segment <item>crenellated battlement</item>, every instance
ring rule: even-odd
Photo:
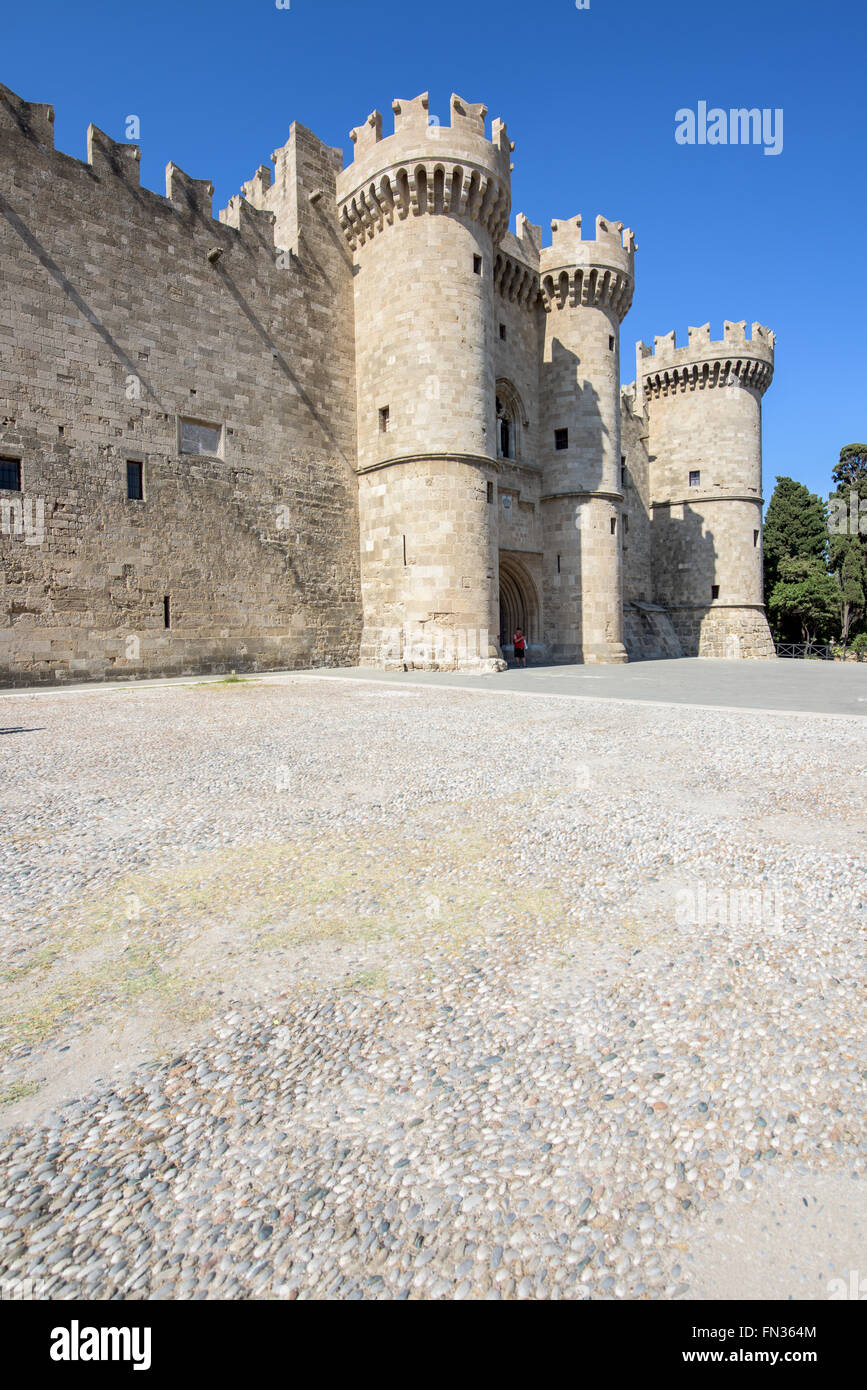
[[[262,200],[272,185],[272,171],[267,165],[260,165],[251,179],[241,185],[241,196],[255,207],[260,207]]]
[[[141,150],[138,144],[119,142],[91,123],[86,132],[86,163],[56,151],[57,157],[90,169],[97,178],[118,179],[131,188],[140,189],[140,170]],[[260,210],[254,203],[257,190],[269,188],[271,181],[270,169],[260,166],[250,183],[244,186],[244,193],[254,194],[252,199],[236,195],[219,215],[219,223],[238,232],[241,237],[274,249],[274,213]],[[26,102],[6,87],[0,86],[0,132],[14,133],[46,150],[54,151],[54,109],[49,105]],[[173,162],[167,164],[165,199],[185,218],[215,222],[212,203],[214,187],[210,180],[193,178]],[[144,194],[159,204],[164,198],[151,190],[145,189]]]
[[[642,342],[636,343],[637,381],[643,381],[644,397],[672,394],[681,391],[739,384],[764,392],[772,379],[774,367],[775,334],[760,323],[752,324],[752,337],[747,337],[746,322],[725,321],[722,340],[711,340],[710,323],[688,329],[688,343],[677,348],[675,332],[655,337],[653,348]]]
[[[219,212],[219,222],[238,231],[244,240],[263,244],[269,249],[274,246],[274,228],[277,214],[269,210],[255,207],[239,193],[231,198],[227,207]]]
[[[488,229],[496,245],[508,227],[512,143],[501,120],[493,121],[491,140],[485,136],[486,107],[466,102],[454,93],[451,98],[451,125],[442,125],[430,113],[428,92],[414,98],[393,101],[394,133],[383,138],[381,112],[373,111],[362,125],[352,130],[353,160],[338,177],[337,195],[340,223],[353,252],[378,233],[410,217],[431,213],[469,217]]]
[[[551,221],[552,244],[540,250],[540,287],[546,312],[567,308],[588,307],[610,307],[621,322],[631,305],[634,286],[634,258],[636,246],[632,231],[623,224],[598,216],[596,220],[596,236],[591,239],[582,239],[582,219],[579,215],[570,219]]]
[[[379,162],[390,162],[394,138],[414,142],[419,136],[424,140],[447,139],[458,144],[463,140],[480,141],[492,147],[498,154],[501,173],[509,171],[509,157],[515,145],[508,140],[505,123],[498,119],[493,120],[491,141],[487,140],[485,123],[488,109],[481,103],[469,103],[453,93],[450,100],[450,126],[442,125],[437,117],[430,114],[429,93],[425,92],[411,99],[395,99],[392,103],[394,130],[391,136],[383,136],[383,120],[381,112],[374,109],[362,124],[349,132],[353,145],[353,159],[347,170],[364,162],[372,150],[381,145],[390,147],[379,151]]]
[[[542,251],[543,269],[573,261],[577,258],[583,262],[590,258],[596,259],[610,253],[619,262],[621,250],[628,254],[623,260],[624,267],[630,270],[633,263],[628,260],[637,248],[632,231],[620,222],[615,222],[597,215],[595,226],[595,237],[586,239],[582,238],[582,216],[578,215],[567,220],[557,219],[551,221],[552,239],[551,245]]]
[[[55,114],[53,106],[47,104],[26,102],[10,89],[0,84],[0,131],[14,131],[48,149],[54,149],[54,126]]]
[[[92,123],[87,130],[87,162],[98,176],[105,175],[118,177],[135,186],[140,186],[140,166],[141,151],[137,145],[117,142],[96,127]]]
[[[534,225],[522,214],[516,216],[516,232],[505,231],[496,250],[494,262],[494,287],[504,298],[531,309],[539,300],[539,261],[542,237],[542,227]]]
[[[194,179],[170,161],[166,168],[166,198],[191,215],[204,217],[213,219],[212,202],[214,187],[212,181]]]

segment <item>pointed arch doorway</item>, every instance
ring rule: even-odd
[[[536,587],[526,567],[514,554],[499,553],[499,587],[500,641],[504,656],[511,660],[513,653],[512,637],[519,626],[523,632],[530,646],[538,645],[541,640],[538,597]]]

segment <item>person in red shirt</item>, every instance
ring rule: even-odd
[[[526,667],[526,640],[520,628],[515,631],[513,639],[516,665],[522,667]]]

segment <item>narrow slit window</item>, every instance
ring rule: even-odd
[[[754,548],[758,548],[759,536],[760,534],[758,530],[754,530],[753,535],[753,540]]]
[[[506,325],[503,323],[499,323],[499,336],[501,340],[506,340],[507,334]]]
[[[612,535],[616,534],[617,521],[616,517],[610,517],[610,531]]]
[[[379,409],[379,432],[384,433],[389,432],[390,410],[388,406],[384,406]]]
[[[0,460],[0,489],[11,491],[21,491],[21,459],[14,459],[3,456]]]
[[[473,270],[476,275],[482,275],[482,257],[479,255],[473,255]]]
[[[163,599],[164,628],[168,630],[171,626],[171,609],[170,596],[166,595]]]
[[[494,500],[494,486],[492,481],[487,481],[487,503],[492,504]]]
[[[144,500],[143,481],[143,462],[134,460],[127,460],[127,500]]]
[[[615,344],[615,339],[613,335],[609,335],[609,350],[614,352]]]
[[[711,597],[713,601],[719,598],[719,585],[713,585],[711,589]]]
[[[627,464],[625,455],[621,455],[621,466],[620,479],[622,488],[626,486],[627,482]]]

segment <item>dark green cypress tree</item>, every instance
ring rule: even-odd
[[[813,561],[822,569],[826,569],[828,554],[828,535],[825,504],[817,495],[811,494],[805,485],[787,477],[778,477],[766,513],[763,535],[765,596],[769,597],[777,581],[781,562],[788,559],[801,559]]]

